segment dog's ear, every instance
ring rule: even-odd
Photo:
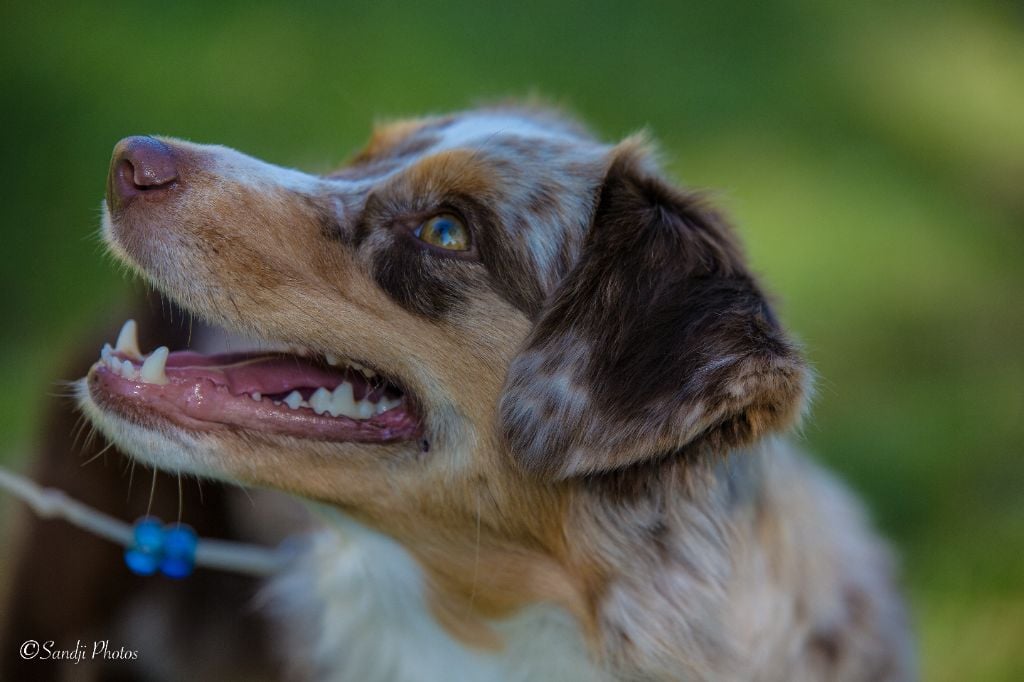
[[[722,450],[747,444],[765,434],[787,427],[800,415],[808,382],[808,371],[799,350],[788,340],[750,272],[727,224],[695,197],[672,188],[658,176],[640,143],[628,140],[613,150],[591,225],[577,261],[547,301],[517,358],[511,363],[500,405],[500,425],[514,459],[529,472],[555,478],[608,471],[671,454],[681,456],[698,449]]]

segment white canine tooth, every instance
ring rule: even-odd
[[[260,392],[253,392],[250,396],[253,400],[258,402],[262,400],[262,396]]]
[[[318,414],[323,414],[329,411],[332,405],[332,392],[323,387],[319,387],[312,395],[308,401],[313,410]]]
[[[297,390],[293,390],[284,400],[284,403],[287,404],[290,409],[294,410],[298,409],[303,402],[304,402],[301,395]]]
[[[137,326],[134,320],[129,319],[124,324],[118,336],[115,348],[116,351],[137,360],[142,360],[142,354],[139,348],[137,333]]]
[[[142,366],[140,376],[143,382],[154,384],[168,384],[168,379],[165,372],[165,366],[169,353],[169,349],[165,346],[161,346],[155,350],[147,357]]]
[[[343,382],[336,387],[332,394],[331,403],[329,410],[333,416],[343,415],[352,418],[358,418],[359,413],[353,395],[353,387],[351,383],[347,382]]]
[[[357,403],[358,413],[360,419],[366,419],[371,417],[374,415],[376,408],[375,404],[367,400],[362,400]]]
[[[339,359],[335,356],[331,354],[325,354],[325,359],[328,364],[335,366],[339,364]]]

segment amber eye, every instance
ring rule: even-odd
[[[422,241],[437,247],[454,251],[467,251],[470,247],[470,239],[469,230],[459,218],[450,214],[439,214],[427,220],[414,230],[413,234]]]

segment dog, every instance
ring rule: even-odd
[[[312,502],[323,521],[293,566],[269,586],[281,644],[296,678],[339,680],[904,680],[915,677],[911,637],[889,552],[846,489],[794,447],[785,434],[802,417],[810,390],[810,372],[799,348],[784,331],[727,222],[702,196],[667,181],[645,135],[606,145],[569,117],[541,107],[504,105],[379,125],[367,146],[339,170],[321,177],[271,165],[226,148],[153,137],[128,137],[115,147],[108,175],[102,234],[112,254],[169,298],[208,324],[253,338],[253,351],[212,354],[140,348],[130,323],[77,385],[78,406],[104,435],[137,459],[167,471],[279,490]]]

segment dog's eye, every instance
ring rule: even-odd
[[[470,247],[470,241],[469,230],[461,220],[452,214],[441,214],[428,219],[413,231],[414,235],[424,242],[443,249],[455,251],[467,251]]]

